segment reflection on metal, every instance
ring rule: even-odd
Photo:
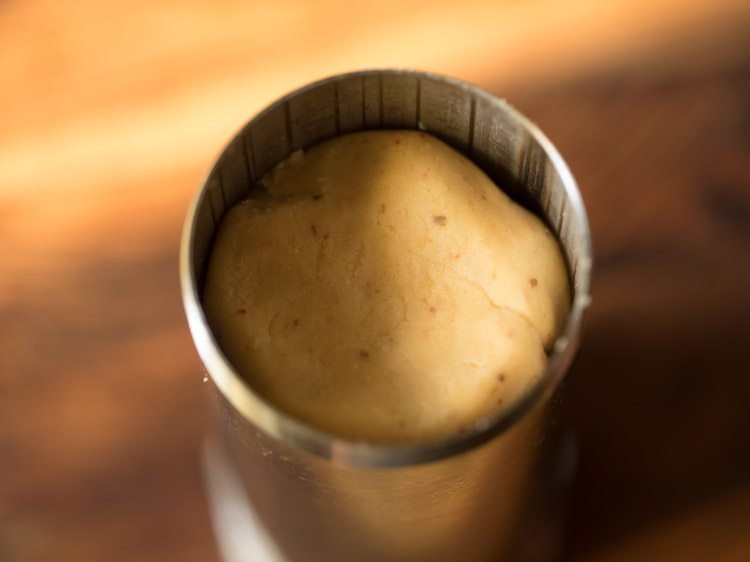
[[[257,516],[244,490],[244,485],[223,448],[222,444],[212,437],[207,437],[204,442],[202,452],[202,461],[203,475],[208,499],[211,520],[221,555],[225,562],[286,562],[278,550]]]

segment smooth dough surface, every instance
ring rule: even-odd
[[[543,372],[549,348],[561,330],[569,309],[570,292],[565,263],[556,239],[540,219],[508,198],[475,164],[434,137],[416,131],[370,131],[341,136],[291,156],[265,177],[259,190],[230,210],[221,224],[211,256],[204,291],[204,304],[208,321],[227,357],[258,392],[287,413],[338,435],[372,442],[393,443],[427,440],[463,432],[484,416],[512,404]]]

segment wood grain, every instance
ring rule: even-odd
[[[565,558],[581,562],[633,560],[736,561],[750,559],[750,416],[746,350],[750,341],[750,105],[750,12],[746,2],[611,1],[461,2],[383,1],[368,11],[338,0],[309,3],[286,0],[269,5],[222,2],[51,3],[4,1],[0,13],[0,322],[0,560],[217,560],[196,459],[209,418],[200,369],[181,311],[177,278],[177,244],[188,201],[208,165],[230,133],[265,102],[313,78],[344,69],[377,65],[416,66],[470,79],[507,98],[543,127],[565,156],[581,185],[591,218],[597,261],[593,306],[584,345],[567,383],[566,419],[578,429],[581,455]]]

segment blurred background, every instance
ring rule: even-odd
[[[339,0],[254,2],[0,0],[0,561],[154,560],[218,561],[201,484],[198,453],[209,415],[200,366],[181,309],[177,271],[178,240],[189,199],[226,139],[261,107],[294,87],[339,71],[392,65],[436,71],[471,81],[509,100],[546,131],[576,174],[589,210],[597,260],[592,308],[583,345],[566,385],[565,417],[578,431],[581,450],[564,558],[573,561],[750,561],[750,230],[750,4],[745,0],[494,0],[386,0],[370,5]]]

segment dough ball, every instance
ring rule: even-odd
[[[480,418],[512,404],[541,374],[547,362],[546,353],[563,327],[571,303],[566,265],[556,238],[539,218],[510,199],[473,162],[432,136],[414,131],[368,131],[341,136],[290,156],[263,179],[261,188],[230,210],[220,226],[212,252],[204,290],[204,305],[209,322],[228,359],[257,391],[289,414],[336,434],[369,442],[396,443],[429,440],[465,431]]]

